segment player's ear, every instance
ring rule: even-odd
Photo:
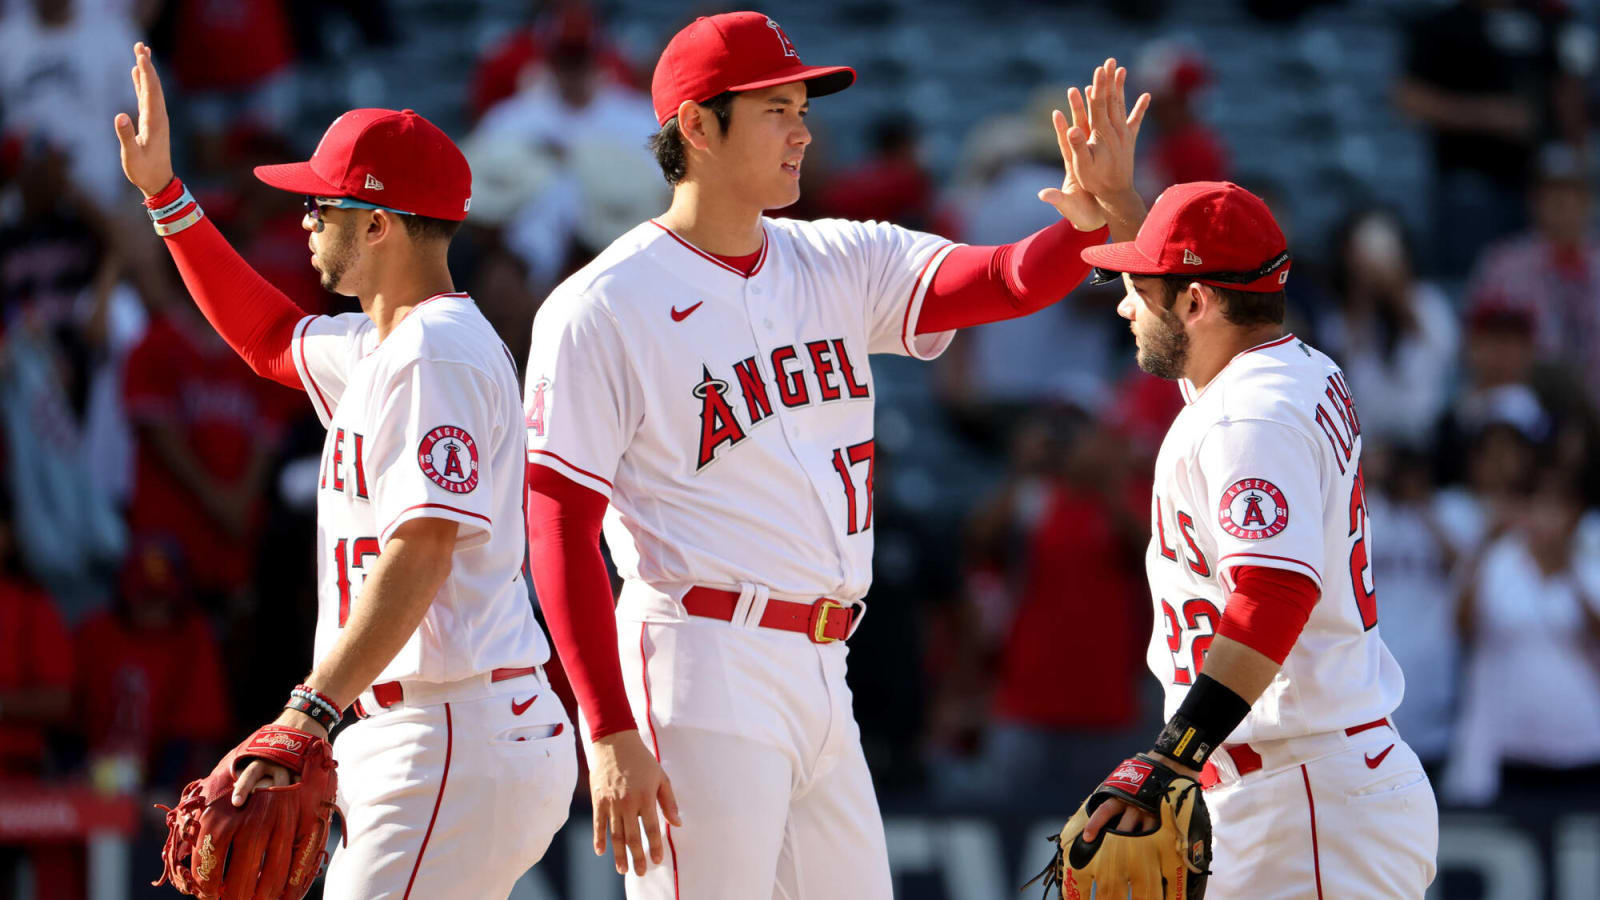
[[[1206,314],[1206,312],[1217,304],[1218,298],[1210,288],[1197,282],[1190,282],[1181,294],[1175,307],[1176,314],[1186,323],[1197,321]]]
[[[366,231],[364,236],[368,244],[376,244],[388,238],[395,236],[396,229],[403,228],[396,215],[383,210],[374,210],[368,219]]]
[[[706,108],[692,101],[685,101],[680,104],[677,113],[679,132],[685,142],[696,149],[703,150],[708,149],[710,136],[708,130],[712,117]]]

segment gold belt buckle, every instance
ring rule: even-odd
[[[819,598],[813,605],[811,619],[811,638],[816,643],[822,643],[837,642],[840,638],[829,637],[825,633],[829,613],[834,610],[847,609],[844,605],[827,598]]]

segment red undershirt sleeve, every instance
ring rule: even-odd
[[[224,238],[209,218],[204,216],[191,226],[163,239],[186,286],[209,323],[257,374],[296,389],[305,389],[292,359],[291,344],[294,328],[307,314],[254,270]],[[176,177],[166,189],[145,201],[146,206],[154,210],[179,199],[185,189]]]
[[[603,495],[570,479],[549,466],[528,465],[527,523],[532,577],[551,636],[590,730],[591,741],[637,727],[627,697],[618,653],[614,595],[598,542],[608,501]]]
[[[956,246],[940,264],[928,289],[916,326],[916,334],[936,333],[1023,316],[1037,311],[1062,299],[1084,279],[1091,267],[1080,258],[1082,249],[1105,242],[1108,232],[1106,228],[1081,233],[1064,219],[1014,243],[996,246]]]
[[[1217,634],[1239,642],[1282,664],[1293,647],[1320,597],[1320,591],[1312,578],[1298,572],[1261,566],[1240,566],[1231,570],[1236,588],[1228,597]]]

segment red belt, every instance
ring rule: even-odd
[[[403,701],[404,693],[401,681],[393,681],[373,685],[371,689],[376,705],[381,708],[387,709]],[[491,671],[491,682],[499,682],[534,674],[539,670],[537,666],[512,668],[499,668]],[[358,716],[364,718],[367,714],[359,700],[353,705]]]
[[[1221,748],[1233,762],[1240,778],[1263,769],[1263,758],[1246,743],[1225,745]],[[1372,729],[1389,726],[1389,720],[1385,717],[1345,729],[1344,733],[1348,736],[1353,736]],[[1219,776],[1213,764],[1208,761],[1203,767],[1199,781],[1203,789],[1208,789],[1219,782]]]
[[[827,598],[820,598],[809,604],[769,598],[759,623],[760,627],[802,633],[816,643],[827,643],[845,640],[849,636],[855,616],[853,608]],[[721,590],[697,586],[690,589],[684,596],[682,603],[690,615],[731,621],[741,596],[739,592]]]

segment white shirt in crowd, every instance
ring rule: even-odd
[[[1476,631],[1463,689],[1463,706],[1456,749],[1444,783],[1446,796],[1457,803],[1488,803],[1498,794],[1501,765],[1506,762],[1562,769],[1600,764],[1600,666],[1593,655],[1581,603],[1600,613],[1600,562],[1591,551],[1597,522],[1590,519],[1581,528],[1571,570],[1551,576],[1541,573],[1521,535],[1510,535],[1489,545],[1475,583]]]

